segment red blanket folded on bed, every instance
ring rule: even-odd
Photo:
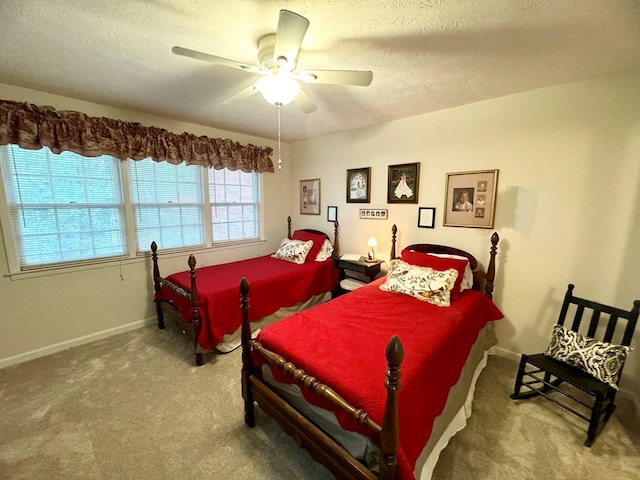
[[[200,268],[196,269],[196,276],[202,326],[198,340],[200,346],[205,349],[212,349],[221,342],[224,334],[233,333],[241,324],[239,285],[241,278],[246,276],[250,285],[251,306],[249,313],[251,322],[271,314],[283,307],[289,307],[315,296],[334,289],[337,283],[339,272],[335,267],[332,258],[322,262],[310,261],[300,265],[272,257],[268,255],[255,258]],[[188,301],[177,295],[167,288],[163,288],[156,296],[155,301],[172,301],[187,321],[191,319],[191,307]],[[189,293],[190,287],[190,279],[188,270],[170,275],[166,278]]]
[[[265,347],[279,354],[332,388],[352,405],[369,413],[373,420],[381,424],[386,400],[385,377],[386,366],[385,348],[392,335],[398,335],[404,346],[405,356],[401,369],[401,389],[399,395],[399,419],[400,441],[398,456],[398,478],[411,479],[416,460],[429,438],[435,417],[442,412],[450,389],[457,381],[472,346],[481,330],[488,321],[500,319],[503,315],[490,299],[476,291],[466,290],[448,307],[440,307],[400,294],[381,291],[378,287],[385,279],[380,280],[314,308],[299,313],[263,329],[257,338]],[[367,433],[345,414],[336,412],[340,423],[345,429]],[[311,393],[302,388],[308,402],[330,409]],[[283,373],[274,370],[274,376],[280,381],[291,381]],[[257,362],[262,362],[262,357],[254,353]],[[251,297],[251,308],[258,303]]]

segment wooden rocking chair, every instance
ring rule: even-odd
[[[523,399],[541,395],[589,423],[585,446],[590,447],[601,430],[609,419],[615,408],[614,401],[627,348],[630,344],[638,318],[640,309],[640,301],[636,299],[630,312],[573,296],[574,285],[569,283],[557,324],[553,333],[562,332],[569,335],[555,338],[545,353],[531,355],[522,355],[511,399]],[[602,379],[575,366],[581,362],[580,358],[591,351],[588,346],[592,346],[598,357],[591,360],[589,364],[601,364],[605,373],[612,368],[616,368],[613,376]],[[572,324],[564,329],[565,320],[570,307],[575,314]],[[571,351],[571,338],[579,339],[580,344],[576,350]],[[585,311],[591,311],[590,320],[582,322]],[[620,338],[620,344],[607,346],[602,343],[611,344],[613,339]],[[586,332],[586,338],[579,333],[581,325]],[[567,383],[577,388],[565,388]],[[569,399],[569,404],[562,402],[561,399]],[[529,390],[521,392],[522,387]],[[557,353],[563,349],[562,355]],[[581,412],[575,408],[583,408]]]

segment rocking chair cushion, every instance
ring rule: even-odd
[[[580,369],[617,390],[620,373],[631,347],[598,341],[566,328],[561,325],[555,324],[551,341],[545,352],[546,355],[576,367]]]

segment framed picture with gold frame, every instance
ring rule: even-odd
[[[448,173],[446,175],[444,226],[456,226],[482,228],[493,228],[497,191],[498,169],[488,170]]]
[[[320,195],[320,179],[300,180],[300,214],[320,215],[321,202]]]

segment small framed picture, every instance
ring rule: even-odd
[[[478,171],[447,173],[445,195],[445,206],[444,225],[483,228],[493,228],[497,190],[498,169]]]
[[[387,203],[393,203],[418,204],[420,163],[410,163],[408,164],[392,165],[388,167]]]
[[[387,219],[387,215],[388,209],[360,209],[360,219]]]
[[[336,206],[328,206],[327,209],[327,221],[332,222],[338,221],[337,220],[337,211],[338,207]]]
[[[418,214],[418,227],[425,228],[435,228],[435,213],[436,209],[433,207],[419,207]]]
[[[366,168],[352,169],[347,170],[346,195],[346,203],[370,203],[370,167]]]
[[[320,179],[312,179],[308,180],[300,180],[300,214],[320,215],[321,202],[320,201]]]

